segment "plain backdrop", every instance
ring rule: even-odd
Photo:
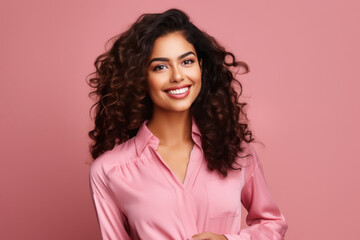
[[[360,5],[358,1],[306,0],[243,1],[239,0],[205,1],[194,1],[157,0],[149,1],[71,0],[53,1],[46,0],[20,1],[2,0],[0,4],[0,24],[1,28],[0,51],[1,162],[0,175],[0,239],[9,240],[21,239],[54,240],[101,239],[89,191],[88,174],[91,159],[88,149],[89,140],[87,133],[94,127],[88,111],[94,102],[87,96],[91,89],[86,83],[86,76],[94,70],[93,63],[96,57],[105,51],[105,42],[111,37],[125,30],[143,13],[162,12],[172,7],[184,10],[198,27],[213,36],[230,51],[250,66],[250,74],[238,76],[243,85],[243,100],[248,103],[248,117],[256,138],[264,144],[254,144],[264,168],[267,181],[273,196],[287,220],[289,227],[286,238],[291,240],[318,239],[358,239],[360,232],[358,217],[360,213],[359,142],[360,127],[359,66],[360,46]]]

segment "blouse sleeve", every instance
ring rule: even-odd
[[[108,188],[107,180],[106,176],[100,164],[96,164],[97,159],[91,167],[89,177],[90,188],[92,199],[96,212],[97,219],[101,234],[103,240],[130,240],[130,238],[127,231],[128,227],[125,215],[124,215],[122,210],[118,208],[113,198],[111,193]]]
[[[238,234],[223,234],[229,240],[282,240],[288,227],[283,216],[271,196],[266,182],[264,176],[262,166],[253,147],[249,143],[249,147],[254,159],[253,171],[248,178],[242,190],[241,195],[242,203],[248,212],[246,222],[250,227],[240,230]]]

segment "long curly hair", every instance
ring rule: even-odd
[[[95,128],[88,133],[93,142],[90,146],[90,151],[94,159],[106,151],[113,149],[116,144],[120,144],[135,136],[141,124],[152,116],[153,103],[148,94],[146,64],[151,54],[154,42],[157,38],[173,32],[181,32],[189,43],[193,45],[198,55],[198,60],[202,62],[202,85],[199,95],[190,107],[190,113],[194,118],[200,130],[203,149],[209,171],[216,170],[226,178],[229,169],[242,169],[234,167],[236,160],[244,150],[241,146],[242,141],[249,143],[254,141],[253,134],[248,128],[248,121],[244,108],[246,103],[238,101],[242,91],[242,84],[235,78],[241,67],[246,74],[250,69],[244,61],[237,61],[233,53],[227,51],[211,36],[197,28],[183,11],[176,9],[170,9],[162,13],[152,14],[142,14],[129,29],[109,40],[112,44],[110,49],[96,58],[94,65],[97,70],[89,75],[93,76],[88,83],[95,90],[89,93],[89,96],[96,95],[97,101],[91,108],[96,107],[95,114]],[[234,89],[237,83],[239,93]],[[232,72],[235,68],[237,72]]]

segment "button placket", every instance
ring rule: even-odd
[[[187,237],[191,238],[190,237],[198,233],[196,223],[193,212],[190,205],[189,199],[187,196],[188,192],[184,189],[182,190],[176,191],[179,211],[180,216],[182,220],[183,226]]]

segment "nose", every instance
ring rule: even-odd
[[[173,71],[171,79],[172,82],[179,82],[183,80],[184,80],[184,76],[182,70],[177,67],[176,66],[173,70]]]

